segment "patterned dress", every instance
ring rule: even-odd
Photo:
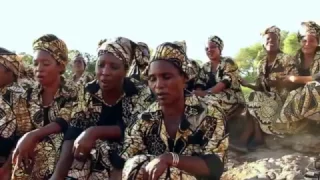
[[[281,134],[275,128],[274,124],[279,117],[280,113],[283,103],[287,96],[290,90],[287,88],[278,86],[274,87],[270,87],[268,84],[267,79],[274,80],[282,74],[287,75],[292,74],[296,74],[295,64],[292,57],[283,53],[278,53],[272,65],[267,66],[267,58],[265,57],[261,62],[259,66],[259,74],[257,79],[256,84],[259,87],[260,91],[254,91],[250,94],[248,98],[247,107],[249,114],[255,118],[259,123],[261,129],[264,133],[271,134]]]
[[[200,71],[199,77],[197,81],[195,86],[196,88],[200,87],[204,90],[210,89],[220,82],[222,82],[226,85],[226,89],[221,92],[217,94],[211,94],[211,96],[215,96],[220,102],[223,108],[228,116],[232,114],[237,108],[240,104],[244,104],[245,100],[242,92],[240,87],[239,78],[240,78],[239,73],[238,67],[234,61],[230,58],[226,57],[222,57],[220,63],[217,67],[215,75],[212,71],[211,62],[208,62],[203,65]]]
[[[75,89],[63,83],[55,96],[51,106],[46,107],[42,106],[41,94],[42,90],[41,86],[37,84],[27,90],[20,98],[17,106],[18,110],[17,114],[18,118],[16,128],[12,129],[10,133],[16,132],[18,134],[22,135],[35,129],[38,129],[47,125],[52,122],[58,123],[64,131],[68,128],[68,122],[71,118],[72,109],[77,95]],[[63,133],[59,133],[57,134],[51,134],[38,143],[35,149],[34,158],[32,161],[32,167],[29,169],[22,167],[13,170],[12,180],[37,180],[48,179],[52,174],[59,156],[63,138]]]
[[[285,131],[287,133],[293,134],[303,129],[302,127],[308,122],[302,120],[309,120],[320,121],[320,104],[319,106],[320,98],[320,85],[319,81],[312,81],[302,86],[297,89],[290,92],[286,100],[282,109],[280,119],[276,122],[281,124],[285,124],[287,128]],[[310,67],[310,69],[303,69],[303,59],[300,54],[297,56],[296,61],[298,71],[300,76],[312,76],[320,72],[320,50],[318,50]]]
[[[202,101],[194,95],[186,95],[185,100],[185,115],[178,129],[175,139],[171,139],[166,130],[164,123],[164,119],[160,105],[156,102],[149,107],[148,110],[141,114],[141,118],[135,123],[133,127],[126,132],[124,148],[119,158],[113,158],[112,162],[116,168],[122,168],[125,160],[126,160],[123,171],[122,180],[139,180],[143,180],[143,169],[151,160],[158,156],[167,152],[174,152],[180,155],[189,156],[199,156],[205,160],[212,174],[218,169],[212,168],[212,164],[221,164],[225,161],[226,153],[228,146],[228,138],[225,133],[225,117],[221,109],[216,107],[214,104],[216,102]],[[161,175],[160,179],[188,180],[197,179],[195,176],[173,167],[169,168],[170,173],[165,172]],[[217,159],[210,159],[213,157]]]
[[[20,86],[16,83],[14,83],[11,85],[0,89],[0,148],[0,156],[7,158],[10,154],[10,153],[13,149],[17,141],[19,136],[20,135],[16,133],[16,129],[18,123],[19,124],[22,117],[17,117],[16,112],[18,111],[17,104],[19,97],[25,90]]]
[[[86,129],[93,126],[108,126],[119,125],[124,133],[125,128],[131,128],[132,123],[136,121],[138,115],[146,109],[152,102],[150,89],[133,78],[129,78],[124,80],[124,90],[125,94],[121,100],[113,106],[106,106],[102,97],[102,92],[97,81],[93,81],[86,86],[86,91],[84,101],[79,101],[75,111],[74,112],[72,118],[71,125],[65,137],[65,140],[74,140]],[[88,179],[93,180],[108,179],[110,176],[110,172],[112,169],[109,159],[109,154],[116,153],[122,146],[122,140],[108,141],[104,142],[101,140],[97,140],[96,144],[96,148],[91,151],[92,158],[84,163],[75,160],[69,172],[68,176],[80,180]]]

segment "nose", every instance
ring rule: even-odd
[[[154,86],[154,87],[156,90],[160,90],[164,88],[165,86],[165,82],[162,78],[158,78],[155,83]]]
[[[111,71],[109,67],[107,66],[105,66],[102,70],[101,74],[104,76],[110,76],[111,75]]]

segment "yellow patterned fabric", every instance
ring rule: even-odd
[[[75,89],[71,86],[62,83],[60,89],[56,94],[52,103],[49,107],[43,107],[41,103],[42,101],[41,94],[42,88],[39,84],[35,84],[24,93],[19,100],[17,107],[17,122],[15,128],[7,132],[11,134],[15,133],[20,136],[35,129],[38,129],[52,122],[57,122],[59,119],[64,121],[69,122],[71,118],[72,109],[76,99],[77,94]],[[52,174],[59,156],[63,138],[63,133],[59,133],[57,134],[51,134],[38,143],[35,149],[34,159],[32,161],[33,165],[30,171],[26,172],[23,167],[15,169],[12,174],[12,180],[25,180],[48,179]]]
[[[134,124],[132,128],[126,131],[123,149],[121,156],[126,162],[124,166],[122,178],[124,180],[131,179],[142,180],[144,168],[152,159],[167,152],[174,152],[183,156],[197,156],[210,155],[214,154],[218,156],[222,162],[225,162],[226,154],[228,147],[228,138],[225,133],[225,117],[221,109],[216,106],[214,102],[200,100],[194,95],[186,95],[185,100],[185,117],[180,124],[175,139],[170,138],[166,130],[164,123],[164,118],[158,101],[153,104],[143,113],[138,121]],[[177,180],[188,179],[197,179],[192,175],[179,169],[170,167],[170,173],[164,172],[160,178],[161,179],[173,179]]]
[[[300,131],[305,129],[300,126],[306,125],[308,121],[306,120],[320,121],[320,104],[319,106],[320,98],[320,83],[317,81],[311,81],[303,86],[290,92],[285,102],[280,114],[280,117],[276,123],[281,125],[282,123],[284,129],[280,129],[285,133],[294,134]],[[320,72],[320,49],[318,49],[316,53],[313,61],[309,69],[309,75],[312,76]],[[303,60],[301,54],[301,50],[296,58],[296,62],[298,67],[297,69],[302,69],[303,65]],[[298,74],[301,76],[306,76],[301,73]]]
[[[272,26],[267,28],[262,32],[261,33],[262,37],[263,36],[269,33],[273,33],[277,35],[279,39],[280,42],[281,33],[280,35],[280,31],[281,32],[280,28],[279,28],[276,26]]]
[[[214,36],[210,36],[208,39],[209,42],[211,42],[215,43],[218,47],[218,48],[220,51],[221,52],[222,52],[224,47],[224,43],[222,39],[219,37],[215,35]]]
[[[183,49],[185,53],[187,52],[187,48],[186,41],[174,41],[174,43],[178,45]]]
[[[298,39],[301,40],[304,36],[309,35],[313,35],[318,38],[320,38],[320,26],[316,23],[313,21],[309,21],[305,22],[302,22],[301,25],[301,29],[299,31],[298,35]]]
[[[146,77],[143,77],[143,73],[149,62],[150,58],[150,50],[147,44],[142,42],[138,42],[137,45],[137,47],[133,42],[133,47],[135,52],[135,56],[133,61],[127,74],[128,77],[132,77],[138,80],[144,79]]]
[[[68,64],[68,50],[66,45],[65,42],[60,39],[46,41],[45,38],[40,37],[39,39],[34,41],[33,46],[33,50],[42,50],[47,52],[58,62],[65,66]]]
[[[164,60],[172,63],[178,68],[190,79],[194,78],[196,75],[189,60],[188,59],[185,52],[181,46],[174,43],[166,42],[157,47],[154,55],[153,58],[150,63],[151,63],[154,61],[160,60]]]
[[[130,129],[136,120],[138,115],[144,111],[152,102],[151,95],[151,91],[144,85],[132,78],[125,78],[124,88],[125,96],[115,105],[110,107],[106,106],[103,100],[102,93],[97,81],[93,81],[86,86],[86,90],[83,98],[80,99],[74,109],[70,126],[65,136],[65,140],[74,140],[79,134],[79,130],[81,132],[92,126],[102,126],[119,125],[123,131],[126,128]],[[107,140],[105,141],[97,140],[95,148],[91,152],[91,157],[87,162],[83,163],[76,161],[75,160],[68,175],[70,177],[76,178],[80,180],[84,180],[88,179],[92,180],[109,179],[110,175],[110,172],[113,168],[109,160],[110,153],[118,152],[122,147],[122,140],[116,141]]]
[[[259,123],[261,129],[264,133],[277,135],[282,133],[278,131],[274,124],[280,116],[280,112],[284,102],[287,97],[290,90],[288,87],[278,86],[272,87],[268,84],[268,80],[276,80],[279,76],[284,75],[293,75],[297,74],[297,72],[293,58],[293,57],[280,52],[277,55],[272,65],[267,65],[267,60],[266,56],[260,63],[259,68],[259,74],[255,85],[259,87],[260,91],[254,91],[249,95],[247,103],[247,109],[250,115],[254,117]]]
[[[220,62],[216,69],[216,72],[213,72],[212,69],[211,62],[207,62],[203,64],[199,74],[199,77],[196,82],[195,85],[196,88],[200,88],[203,90],[207,90],[215,86],[217,83],[222,82],[226,85],[226,89],[221,92],[216,94],[210,94],[210,96],[215,96],[220,102],[222,107],[225,111],[227,115],[231,115],[237,108],[240,104],[244,104],[245,100],[240,86],[239,79],[240,78],[239,71],[237,64],[229,57],[221,57]]]
[[[25,78],[27,75],[24,67],[20,57],[16,55],[0,55],[0,64],[2,65],[14,73],[15,76],[17,76],[17,78]]]

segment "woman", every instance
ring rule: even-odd
[[[291,82],[301,87],[297,89],[292,91],[291,91],[286,100],[283,108],[281,112],[281,116],[277,123],[284,124],[285,129],[281,129],[286,133],[293,134],[297,133],[306,127],[307,123],[306,120],[310,120],[319,121],[320,117],[320,107],[317,102],[320,96],[319,91],[319,85],[320,55],[320,49],[319,45],[320,33],[320,26],[312,21],[302,22],[302,28],[298,36],[301,45],[301,49],[297,52],[296,61],[298,72],[298,76],[286,76],[285,81]]]
[[[73,66],[72,68],[73,72],[72,81],[78,84],[86,85],[89,81],[90,82],[94,79],[89,73],[85,72],[86,68],[86,64],[87,65],[84,58],[81,54],[77,54],[74,59],[73,62]]]
[[[138,49],[137,50],[136,54],[132,55],[134,56],[134,59],[131,65],[127,74],[128,77],[132,77],[140,81],[140,80],[144,80],[144,78],[142,74],[145,70],[145,69],[148,64],[150,57],[150,50],[147,44],[142,42],[138,42],[136,45],[138,46],[134,48]]]
[[[221,56],[224,45],[222,39],[217,36],[212,36],[208,38],[208,46],[206,49],[207,56],[211,60],[203,65],[200,72],[199,77],[195,85],[195,89],[194,93],[199,96],[211,95],[214,96],[220,100],[223,108],[228,116],[231,116],[237,109],[240,105],[244,103],[244,97],[240,87],[239,78],[240,78],[239,73],[238,67],[232,59],[228,57]]]
[[[63,179],[66,177],[74,159],[76,159],[69,173],[69,177],[76,179],[109,179],[113,172],[113,168],[109,162],[109,154],[116,153],[121,146],[124,130],[131,127],[131,125],[136,119],[139,114],[149,106],[150,102],[150,90],[144,85],[132,78],[126,78],[126,74],[135,54],[140,51],[134,43],[128,39],[119,37],[116,41],[108,43],[106,42],[101,45],[98,51],[98,59],[96,63],[96,74],[98,79],[86,85],[84,102],[79,102],[77,107],[74,111],[70,127],[66,134],[60,159],[52,179]],[[101,141],[106,141],[107,147],[101,145]]]
[[[189,90],[187,91],[192,92],[195,88],[195,84],[198,80],[199,75],[201,68],[199,64],[196,60],[190,59],[188,60],[190,61],[189,65],[193,70],[194,74],[194,78],[189,78],[189,81],[188,79],[186,90]]]
[[[17,141],[19,134],[15,133],[15,128],[20,121],[21,117],[16,116],[17,109],[16,107],[19,97],[24,91],[23,87],[20,84],[21,79],[25,79],[27,78],[25,69],[21,60],[15,53],[11,52],[4,48],[0,48],[0,111],[0,155],[5,161],[0,164],[0,176],[4,179],[10,179],[11,169],[11,153]]]
[[[185,93],[184,88],[188,79],[188,75],[192,75],[186,57],[184,50],[178,45],[171,43],[162,43],[156,50],[155,56],[148,66],[148,82],[150,87],[157,97],[157,101],[148,108],[140,117],[141,117],[126,134],[124,147],[120,158],[113,157],[112,162],[116,168],[122,169],[124,164],[122,179],[133,179],[137,180],[142,179],[187,179],[189,180],[198,178],[219,179],[223,171],[223,165],[228,144],[228,139],[225,134],[224,117],[222,112],[210,101],[204,101],[191,94]]]
[[[284,101],[290,89],[290,84],[283,83],[283,75],[295,74],[295,65],[292,57],[281,52],[280,47],[280,28],[273,26],[266,29],[262,34],[264,42],[263,46],[266,52],[266,56],[261,61],[259,67],[259,74],[255,85],[249,84],[243,80],[241,82],[243,86],[250,88],[255,91],[249,94],[247,105],[247,118],[248,122],[246,126],[246,129],[240,138],[240,142],[230,144],[231,147],[241,151],[247,152],[248,139],[253,135],[253,139],[249,144],[249,148],[253,148],[264,143],[262,132],[266,134],[277,135],[281,133],[276,130],[274,124],[278,117]]]
[[[68,121],[70,120],[73,104],[76,99],[76,91],[71,87],[66,85],[62,76],[68,61],[68,51],[65,43],[55,35],[49,34],[40,37],[33,42],[34,58],[33,63],[35,75],[37,82],[32,88],[27,89],[19,100],[18,107],[19,108],[18,115],[22,117],[17,127],[17,133],[23,135],[18,142],[13,154],[13,160],[14,166],[12,179],[16,180],[43,179],[48,179],[52,174],[59,155],[60,150],[63,138],[63,133],[68,127]]]

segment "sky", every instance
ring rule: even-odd
[[[0,46],[19,52],[32,53],[32,41],[44,34],[54,34],[65,41],[69,49],[76,49],[83,52],[96,53],[97,43],[102,39],[123,36],[133,40],[145,42],[153,49],[158,45],[166,41],[187,40],[187,53],[190,58],[203,60],[207,60],[204,50],[207,38],[211,35],[217,35],[223,39],[225,46],[222,55],[233,56],[242,48],[250,45],[261,40],[260,32],[268,26],[276,25],[283,30],[297,31],[301,21],[310,20],[320,20],[320,0],[314,0],[239,0],[134,0],[57,0],[53,1],[43,0],[1,0],[0,16],[2,21],[0,27]]]

